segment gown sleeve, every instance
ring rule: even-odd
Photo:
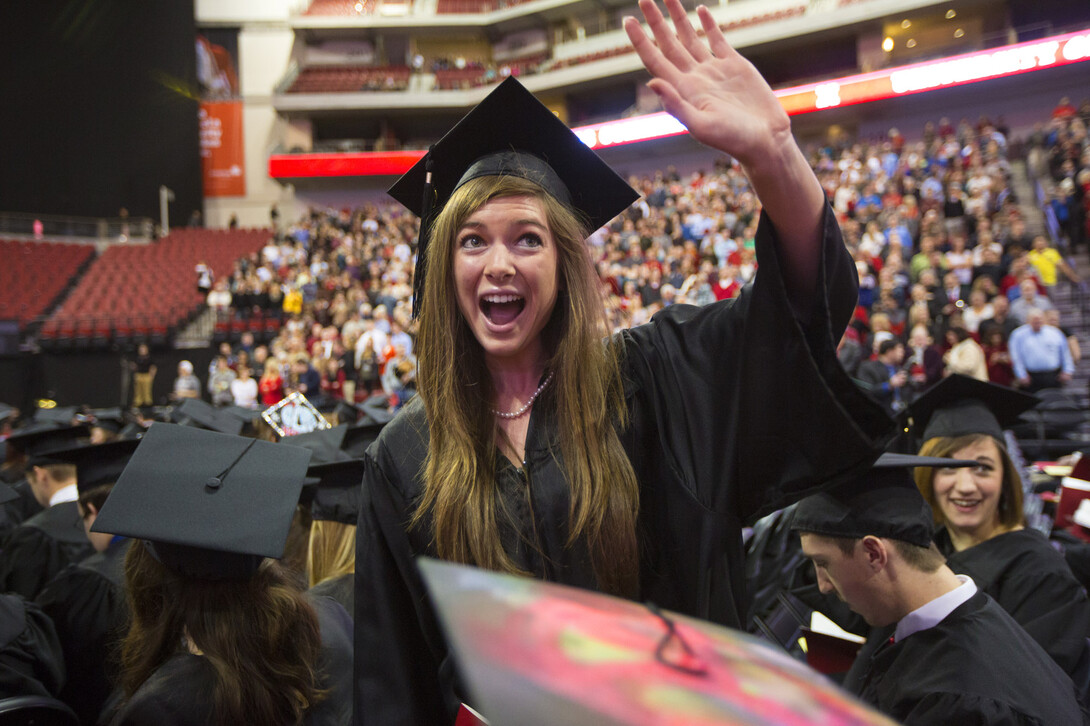
[[[357,726],[382,725],[445,724],[453,721],[438,674],[449,661],[420,577],[416,570],[406,530],[409,509],[407,503],[371,457],[366,456],[357,534],[355,613],[355,722]]]
[[[751,521],[868,466],[892,433],[892,420],[847,377],[836,356],[836,347],[858,300],[855,268],[844,246],[834,215],[825,207],[819,285],[804,324],[800,323],[791,305],[779,263],[779,246],[772,223],[762,214],[757,233],[758,272],[754,282],[746,286],[739,297],[699,308],[682,304],[666,308],[649,323],[621,334],[631,390],[635,390],[632,425],[654,428],[668,469],[701,507]]]
[[[113,690],[116,673],[113,664],[114,649],[124,634],[127,608],[123,589],[99,573],[76,565],[69,565],[43,589],[36,602],[55,625],[63,650],[68,672],[68,682],[59,697],[75,711],[83,723],[95,723]]]
[[[38,596],[44,586],[67,565],[72,561],[65,546],[36,527],[21,526],[13,530],[0,552],[0,592],[12,592],[32,600]],[[83,555],[91,554],[89,542]]]
[[[66,674],[62,649],[51,621],[38,607],[17,595],[5,594],[0,596],[0,699],[17,696],[32,695],[57,697],[65,681]]]
[[[1021,712],[1002,702],[976,695],[951,692],[936,692],[928,694],[912,704],[891,715],[905,726],[933,726],[937,724],[958,724],[958,726],[1041,726],[1041,720]]]

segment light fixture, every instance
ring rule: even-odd
[[[963,29],[961,28],[957,28],[954,32],[954,37],[957,38],[962,38],[965,34]]]
[[[908,19],[904,19],[901,24],[902,29],[907,29],[911,27],[911,21]]]
[[[363,6],[362,2],[357,2],[354,7],[354,8],[357,13],[361,13],[363,10]]]
[[[945,17],[947,19],[953,19],[955,18],[957,14],[955,10],[951,8],[951,9],[947,10]]]
[[[916,47],[917,43],[915,39],[911,38],[906,42],[906,47],[908,48],[912,48]]]
[[[894,44],[893,38],[888,36],[883,39],[882,46],[883,51],[888,52],[892,51]]]

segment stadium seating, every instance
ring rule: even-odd
[[[185,228],[176,230],[158,242],[150,245],[114,245],[98,257],[59,308],[40,330],[39,340],[44,348],[65,349],[101,348],[107,345],[145,342],[164,346],[176,330],[204,307],[205,298],[196,288],[195,266],[203,260],[219,276],[230,275],[236,260],[259,251],[268,239],[271,231],[262,229],[228,231]]]
[[[296,79],[288,89],[286,93],[346,93],[364,91],[403,90],[407,88],[411,71],[408,66],[384,66],[336,65],[334,66],[313,66],[302,69]]]
[[[93,245],[10,240],[0,240],[0,319],[17,320],[21,332],[35,318],[44,314],[80,268],[90,260],[94,253]]]

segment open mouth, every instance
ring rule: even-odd
[[[480,305],[482,312],[491,323],[498,326],[503,326],[515,320],[521,313],[525,306],[525,299],[515,294],[498,294],[496,295],[488,295],[481,298]]]
[[[960,511],[965,512],[971,511],[977,507],[981,502],[978,500],[950,499],[951,503]]]

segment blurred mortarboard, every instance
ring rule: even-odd
[[[349,426],[340,448],[352,458],[362,458],[371,444],[379,435],[386,423],[368,423]]]
[[[137,439],[121,439],[97,445],[84,445],[45,453],[51,459],[75,465],[77,470],[77,487],[81,493],[103,484],[111,484],[116,482],[139,444]]]
[[[328,429],[321,429],[305,433],[284,437],[279,440],[283,443],[304,448],[312,452],[311,462],[312,466],[347,460],[351,457],[341,449],[349,427],[345,423]]]
[[[359,458],[346,460],[312,466],[308,470],[308,477],[313,477],[317,480],[313,485],[313,495],[310,503],[312,517],[316,520],[337,522],[356,525],[360,506],[360,488],[363,477],[364,463]]]
[[[981,381],[962,375],[955,374],[944,379],[922,394],[909,408],[916,431],[922,431],[921,440],[925,441],[938,437],[954,437],[970,434],[988,434],[1001,441],[1004,437],[1003,430],[1018,421],[1020,415],[1037,404],[1037,397],[1008,387]]]
[[[93,427],[102,428],[113,433],[118,433],[125,427],[126,419],[120,407],[112,407],[114,408],[97,409],[90,411],[87,415],[78,417],[79,420]]]
[[[87,428],[82,425],[73,426],[54,423],[36,423],[14,432],[8,437],[7,442],[27,456],[29,465],[37,465],[49,463],[47,458],[42,456],[44,452],[71,447],[78,443],[79,439],[87,436]]]
[[[591,232],[605,224],[636,200],[640,196],[566,126],[561,120],[513,77],[508,77],[429,149],[428,154],[403,175],[389,190],[390,195],[422,218],[414,290],[414,314],[418,314],[423,288],[425,251],[434,217],[445,205],[455,190],[471,179],[496,175],[516,176],[536,182],[557,200],[586,218]]]
[[[243,579],[252,575],[265,557],[279,558],[283,552],[311,454],[304,449],[177,425],[155,423],[148,429],[104,506],[91,530],[147,540],[154,556],[166,566],[186,576],[201,579]]]
[[[359,417],[360,411],[357,407],[341,399],[329,399],[322,401],[316,408],[324,414],[336,414],[338,423],[355,423]]]
[[[14,407],[8,404],[0,402],[0,424],[13,417],[17,411]]]
[[[792,530],[826,536],[856,539],[870,535],[903,541],[923,547],[930,545],[934,528],[932,509],[920,493],[909,470],[915,467],[964,467],[977,465],[976,461],[950,459],[886,453],[882,455],[868,471],[825,492],[808,496],[796,506],[791,524]]]
[[[45,423],[54,423],[64,425],[70,425],[76,417],[78,412],[78,407],[66,407],[40,408],[35,411],[33,417],[34,421]]]
[[[210,404],[200,399],[184,399],[174,410],[172,416],[176,423],[187,426],[195,426],[225,434],[238,435],[241,431],[244,423],[239,417],[218,410]]]

